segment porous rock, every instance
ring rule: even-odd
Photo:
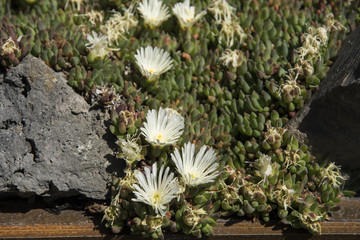
[[[356,183],[355,190],[360,190],[360,185],[356,179],[360,179],[360,74],[360,28],[357,28],[342,44],[338,57],[328,73],[325,79],[320,83],[319,88],[312,98],[295,116],[287,125],[287,128],[304,142],[311,146],[312,153],[319,159],[324,159],[334,162],[338,165],[341,165],[343,171],[347,172],[350,176],[350,181]]]
[[[121,168],[119,159],[115,159],[113,151],[115,147],[115,139],[108,130],[108,114],[101,108],[91,109],[84,99],[69,86],[63,76],[53,71],[39,59],[28,56],[16,67],[10,69],[7,73],[0,75],[0,195],[15,194],[24,197],[38,195],[56,198],[80,195],[95,199],[105,199],[108,192],[107,186],[110,181],[112,173]]]

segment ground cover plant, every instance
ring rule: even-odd
[[[165,1],[153,0],[133,1],[111,0],[69,0],[65,1],[45,0],[23,0],[19,1],[1,1],[0,6],[1,27],[0,34],[0,64],[4,71],[18,64],[28,53],[38,57],[55,70],[64,72],[69,83],[92,104],[99,104],[110,111],[112,124],[109,130],[118,137],[118,161],[126,161],[123,177],[114,177],[111,188],[112,198],[107,206],[94,205],[93,207],[104,214],[103,222],[117,234],[127,227],[131,233],[162,239],[164,231],[181,232],[199,237],[212,235],[217,218],[251,216],[266,221],[276,219],[295,228],[305,228],[315,234],[321,233],[320,222],[328,218],[330,212],[338,209],[338,203],[343,194],[342,187],[346,178],[334,163],[316,161],[306,145],[299,144],[298,140],[286,131],[285,124],[300,110],[315,91],[331,65],[343,39],[358,25],[360,6],[356,1],[286,0],[256,1],[240,0]]]

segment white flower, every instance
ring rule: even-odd
[[[229,67],[230,63],[232,66],[232,67],[236,68],[241,65],[244,60],[245,56],[244,55],[240,50],[236,50],[226,49],[222,54],[219,60],[222,61],[224,66]]]
[[[13,53],[15,54],[19,52],[20,50],[18,46],[16,44],[14,40],[10,37],[11,38],[8,38],[6,42],[1,46],[0,47],[0,56],[9,55]]]
[[[283,134],[287,131],[285,128],[280,128],[270,127],[272,126],[268,123],[266,123],[267,129],[268,129],[264,134],[264,138],[265,136],[264,142],[268,142],[269,144],[273,144],[280,141],[281,142]]]
[[[139,171],[137,170],[133,171],[130,167],[124,170],[125,176],[124,178],[119,178],[120,183],[119,184],[122,188],[126,188],[132,190],[134,190],[133,185],[138,183],[138,181],[135,176]],[[115,197],[114,201],[116,199]]]
[[[177,179],[178,178],[174,178],[174,174],[172,173],[169,174],[170,169],[171,168],[167,167],[164,173],[164,166],[165,165],[161,166],[159,173],[157,170],[157,163],[152,164],[152,173],[149,168],[145,168],[145,174],[138,172],[135,176],[140,184],[134,184],[133,186],[135,190],[134,193],[136,198],[132,199],[133,201],[142,202],[151,206],[152,206],[156,213],[158,213],[164,216],[165,215],[166,205],[175,197],[178,190]]]
[[[218,174],[217,169],[219,165],[217,161],[216,155],[213,149],[211,148],[205,153],[207,147],[203,145],[195,157],[195,144],[191,144],[189,141],[182,149],[182,156],[177,148],[175,152],[171,154],[171,157],[176,166],[178,171],[181,176],[183,181],[190,186],[196,186],[202,184],[208,183],[214,181]]]
[[[190,27],[203,16],[206,14],[206,11],[203,11],[196,16],[195,15],[195,8],[194,6],[190,6],[190,1],[188,0],[186,0],[182,3],[178,3],[174,5],[173,9],[172,9],[180,24],[182,29],[188,28]]]
[[[287,169],[291,166],[295,166],[299,164],[300,158],[301,160],[299,153],[298,155],[297,151],[289,150],[284,150],[284,161],[282,165]]]
[[[334,19],[334,15],[331,13],[330,13],[325,17],[327,18],[326,21],[326,27],[328,32],[331,32],[332,30],[337,31],[346,30],[346,27],[345,27],[338,21]]]
[[[158,146],[162,146],[166,145],[175,144],[183,132],[184,124],[184,120],[178,113],[174,114],[176,111],[167,109],[160,108],[159,111],[154,110],[150,110],[147,114],[146,119],[147,122],[144,123],[144,127],[141,128],[141,132],[145,137],[146,141],[154,145]]]
[[[257,167],[262,178],[263,176],[264,180],[265,182],[266,180],[266,178],[271,175],[272,175],[273,170],[272,165],[271,157],[265,154],[264,154],[260,156],[260,157],[256,162]]]
[[[116,49],[112,49],[108,47],[108,37],[101,34],[98,35],[95,31],[92,31],[92,36],[89,34],[87,34],[87,37],[88,43],[85,44],[85,45],[95,57],[103,58],[106,55],[112,50],[118,50]]]
[[[128,164],[130,167],[133,162],[141,160],[143,157],[141,153],[141,146],[140,146],[136,143],[136,139],[130,139],[128,138],[127,140],[123,139],[120,138],[116,143],[119,145],[121,152],[118,156],[119,157],[124,159]]]
[[[214,14],[214,17],[216,21],[216,23],[220,23],[223,21],[231,21],[232,16],[234,15],[233,10],[234,12],[235,8],[228,4],[226,0],[214,0],[210,5],[208,8],[209,11]]]
[[[308,32],[312,35],[319,41],[321,46],[325,46],[327,44],[328,38],[327,32],[326,28],[322,27],[315,28],[313,27],[309,27]]]
[[[243,29],[239,24],[238,22],[233,19],[227,19],[223,21],[222,20],[221,25],[222,27],[219,34],[219,43],[221,43],[222,39],[225,38],[226,40],[226,44],[229,48],[230,47],[234,44],[234,39],[236,35],[239,37],[239,42],[242,44],[247,35],[245,33]]]
[[[168,19],[170,16],[168,12],[168,8],[164,5],[163,6],[162,1],[158,0],[143,0],[139,5],[138,9],[144,19],[145,23],[147,24],[153,29],[161,25],[161,23]]]
[[[341,168],[337,166],[333,163],[331,163],[325,168],[321,169],[320,176],[321,176],[321,180],[324,184],[327,180],[334,188],[337,188],[343,184],[348,178],[347,176],[343,176],[340,171]]]
[[[321,52],[321,48],[322,46],[326,46],[328,39],[327,31],[326,28],[322,27],[315,28],[313,27],[309,27],[307,32],[303,36],[303,44],[299,49],[298,47],[297,51],[300,56],[300,60],[304,60],[306,56],[310,59],[314,58],[321,58],[320,54]]]
[[[186,189],[186,185],[181,181],[177,181],[178,189],[177,194],[176,192],[177,197],[177,201],[178,201],[182,198],[181,197],[184,193]]]
[[[170,58],[170,54],[162,49],[156,48],[158,47],[152,48],[151,46],[147,46],[145,49],[143,48],[138,49],[136,54],[135,57],[137,66],[138,65],[139,69],[143,76],[144,76],[150,81],[152,81],[156,79],[163,73],[169,70],[172,66],[172,62],[174,61]]]
[[[316,37],[311,34],[305,32],[304,37],[303,45],[299,48],[297,50],[300,56],[300,59],[305,59],[306,56],[310,56],[310,59],[314,57],[318,58],[322,57],[320,55],[320,51],[321,43]]]
[[[229,5],[226,0],[214,0],[207,9],[214,14],[215,19],[215,23],[221,25],[221,29],[219,35],[219,42],[220,44],[224,38],[226,41],[226,45],[230,48],[234,43],[234,39],[237,34],[240,43],[242,43],[247,35],[245,33],[243,29],[240,25],[238,20],[233,12],[235,8]]]
[[[286,94],[290,94],[290,96],[294,98],[300,95],[301,93],[301,89],[297,83],[295,79],[291,79],[289,76],[289,80],[285,80],[287,81],[279,87],[281,87],[281,93],[285,95]]]
[[[84,14],[84,16],[88,17],[89,18],[89,22],[93,25],[96,25],[98,23],[102,23],[103,21],[103,12],[101,11],[91,10],[91,11]]]
[[[200,224],[203,218],[203,217],[207,215],[207,212],[202,208],[197,209],[194,207],[189,207],[189,205],[187,209],[184,213],[183,218],[185,224],[190,227],[194,228],[199,224]]]
[[[290,204],[297,198],[294,196],[296,193],[295,189],[289,188],[285,185],[278,185],[276,189],[274,190],[273,195],[273,196],[278,203],[286,210],[289,208],[287,207],[292,205]]]
[[[294,72],[295,69],[300,75],[307,76],[312,76],[314,72],[314,67],[311,61],[301,58],[296,63],[294,68],[287,71],[291,72],[290,71]]]
[[[106,33],[110,42],[118,42],[119,39],[124,38],[125,38],[125,34],[127,34],[131,28],[135,27],[136,26],[138,22],[135,18],[133,12],[134,5],[130,5],[130,7],[128,8],[123,8],[124,12],[123,16],[120,12],[113,11],[116,12],[106,21],[105,25],[101,26],[101,30],[105,33]]]

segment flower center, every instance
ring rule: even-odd
[[[152,73],[155,71],[152,69],[150,69],[149,72]]]
[[[163,137],[160,133],[156,138],[156,140],[159,140],[160,141]]]
[[[160,199],[160,194],[159,193],[155,193],[153,197],[153,201],[156,205],[157,201],[158,203]]]
[[[187,21],[190,22],[191,20],[190,16],[188,19],[187,17]]]
[[[195,177],[195,175],[194,174],[190,174],[191,179],[194,179]]]

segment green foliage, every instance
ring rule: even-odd
[[[141,160],[131,163],[125,178],[115,178],[112,184],[112,202],[107,208],[101,208],[106,226],[118,233],[126,226],[132,233],[154,238],[163,238],[163,230],[179,231],[199,237],[213,234],[212,226],[216,225],[216,219],[222,216],[254,216],[266,221],[276,215],[285,223],[295,228],[303,227],[314,233],[320,233],[319,222],[325,219],[330,210],[336,210],[341,194],[340,186],[345,178],[339,175],[337,168],[327,168],[316,163],[307,148],[286,132],[285,125],[311,96],[325,75],[342,41],[359,22],[359,3],[347,1],[333,1],[325,6],[322,1],[279,0],[275,1],[227,1],[234,9],[233,22],[243,29],[243,34],[226,35],[222,25],[215,21],[214,15],[208,8],[211,0],[193,1],[197,13],[208,10],[206,15],[188,29],[181,29],[173,15],[157,29],[149,29],[136,9],[132,12],[138,23],[121,37],[111,42],[107,54],[101,57],[95,56],[88,47],[87,33],[104,31],[103,27],[113,14],[112,9],[125,14],[123,7],[130,7],[130,1],[111,0],[103,1],[89,0],[79,6],[71,1],[44,0],[34,4],[23,1],[17,5],[10,1],[1,1],[0,6],[1,27],[0,32],[0,63],[3,70],[16,65],[28,54],[38,57],[55,70],[65,73],[69,84],[81,92],[91,104],[98,103],[109,108],[112,124],[109,130],[120,139],[125,139],[132,135],[141,147]],[[160,149],[154,148],[139,136],[139,130],[149,109],[157,109],[161,107],[173,108],[184,117],[185,125],[184,133],[176,145],[181,146],[189,141],[195,143],[197,148],[206,145],[215,149],[220,160],[219,176],[213,184],[207,184],[196,187],[186,187],[179,200],[175,199],[169,203],[169,210],[165,216],[157,215],[151,207],[134,201],[132,184],[137,182],[131,170],[142,169],[156,161],[172,167],[170,154],[175,150],[173,146]],[[147,82],[136,67],[134,55],[139,48],[150,45],[169,51],[174,66],[153,83]],[[327,39],[313,51],[308,50],[313,46],[307,42],[314,36],[318,42],[323,39],[315,32],[321,27],[326,28]],[[264,154],[272,159],[265,174],[256,163]],[[86,14],[97,9],[104,19],[90,21],[91,16]],[[232,59],[223,55],[229,50],[237,52],[237,58]],[[170,9],[177,1],[164,1]],[[228,38],[233,38],[233,44],[229,44]],[[334,13],[336,19],[332,19],[330,13]]]

